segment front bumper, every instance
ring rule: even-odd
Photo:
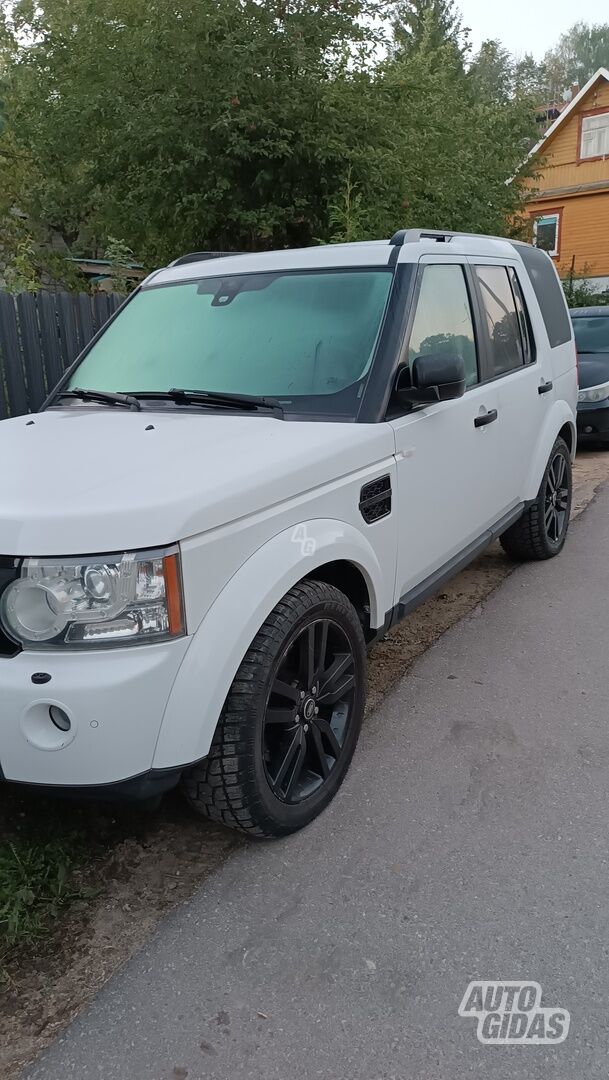
[[[172,642],[128,648],[93,652],[23,652],[12,658],[0,657],[0,766],[4,780],[56,788],[84,788],[118,784],[127,781],[142,781],[152,770],[155,749],[168,699],[191,639],[183,638]],[[61,731],[52,722],[48,711],[53,704],[69,718],[69,731]],[[51,676],[44,684],[34,684],[32,677],[41,673]],[[142,783],[142,794],[150,794],[147,783]]]
[[[601,402],[579,402],[577,408],[577,424],[578,442],[583,442],[587,440],[609,440],[609,399]]]

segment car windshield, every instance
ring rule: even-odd
[[[578,351],[582,353],[588,353],[609,352],[609,317],[575,317],[573,321],[576,344]]]
[[[115,393],[166,392],[175,388],[278,398],[285,411],[347,417],[355,416],[375,351],[392,280],[392,271],[368,268],[352,270],[278,272],[203,278],[182,283],[145,288],[135,295],[85,356],[64,389],[88,389]]]

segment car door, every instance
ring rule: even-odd
[[[522,499],[527,475],[545,418],[554,398],[551,374],[543,374],[541,361],[537,359],[536,348],[517,264],[499,263],[488,258],[469,258],[482,316],[482,325],[484,365],[483,375],[487,385],[494,388],[497,413],[494,436],[499,458],[495,482],[506,506],[516,506]]]
[[[398,550],[395,594],[397,604],[423,584],[431,584],[481,538],[506,510],[504,494],[495,479],[501,461],[496,437],[497,385],[481,383],[482,362],[478,302],[466,258],[423,256],[419,263],[413,311],[401,360],[411,364],[418,354],[443,352],[458,353],[465,362],[467,389],[461,398],[418,407],[390,420],[395,433],[398,493]]]

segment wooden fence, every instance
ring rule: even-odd
[[[16,295],[0,290],[0,420],[37,410],[66,369],[122,302],[123,297],[115,293],[75,294],[64,292],[23,293]]]

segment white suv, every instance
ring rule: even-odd
[[[151,275],[86,349],[38,414],[0,423],[0,764],[5,781],[113,795],[153,795],[180,782],[196,810],[256,837],[281,836],[305,825],[331,800],[347,771],[363,720],[367,646],[497,537],[515,558],[546,559],[561,551],[568,527],[576,433],[576,357],[568,311],[550,258],[528,245],[493,238],[410,230],[385,241],[207,259],[190,255]]]

